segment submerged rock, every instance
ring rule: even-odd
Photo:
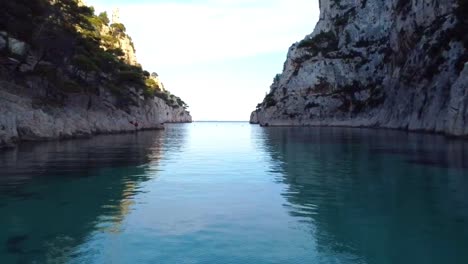
[[[320,0],[320,19],[313,33],[290,48],[283,72],[276,77],[269,93],[259,107],[251,116],[251,122],[274,126],[289,125],[380,127],[427,131],[460,136],[468,136],[467,87],[467,67],[463,64],[468,61],[468,18],[464,1],[452,0],[445,1],[433,0],[428,1],[340,0]]]

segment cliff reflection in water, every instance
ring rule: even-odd
[[[122,221],[131,208],[133,202],[132,198],[139,192],[139,185],[154,176],[165,145],[165,132],[151,132],[126,135],[99,136],[91,139],[23,145],[17,149],[0,154],[0,166],[2,170],[0,181],[0,248],[5,250],[0,252],[0,257],[3,263],[66,263],[71,253],[95,231],[120,232]],[[171,142],[172,145],[181,143],[183,134],[176,134]],[[168,146],[173,148],[178,146]]]
[[[0,153],[0,263],[210,263],[255,264],[290,263],[398,264],[429,263],[468,263],[468,192],[467,143],[463,141],[449,141],[442,137],[391,131],[332,128],[263,128],[242,123],[196,123],[184,125],[169,125],[166,131],[97,137],[93,139],[26,145],[17,150]]]
[[[468,263],[468,183],[467,171],[468,157],[468,143],[464,141],[451,141],[439,136],[403,133],[405,132],[359,129],[327,128],[265,128],[265,148],[270,154],[282,173],[281,181],[289,186],[283,195],[290,203],[286,205],[291,215],[310,225],[310,232],[317,244],[317,251],[325,263],[332,263],[331,255],[341,260],[348,259],[350,263]]]

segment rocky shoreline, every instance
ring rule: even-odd
[[[141,100],[138,106],[132,106],[125,110],[116,108],[112,101],[112,96],[108,95],[104,97],[88,96],[81,94],[69,95],[64,105],[59,107],[51,104],[47,105],[34,98],[16,95],[0,89],[0,148],[14,147],[18,143],[22,141],[44,141],[88,137],[99,134],[106,134],[134,132],[139,130],[164,129],[163,123],[183,123],[192,121],[190,114],[184,108],[174,108],[168,105],[160,98]],[[138,128],[133,124],[138,123]]]

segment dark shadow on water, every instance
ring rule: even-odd
[[[153,161],[152,152],[161,152],[165,140],[163,131],[148,131],[132,134],[103,135],[88,139],[83,139],[37,143],[23,143],[17,149],[0,152],[0,166],[2,170],[0,176],[0,195],[16,196],[21,199],[36,198],[37,194],[22,190],[23,184],[32,180],[53,181],[57,178],[64,180],[71,180],[79,178],[93,177],[95,169],[108,168],[117,168],[134,167],[146,164]]]
[[[291,215],[311,225],[311,234],[317,242],[318,251],[321,258],[330,263],[336,260],[326,258],[334,256],[345,263],[468,263],[468,161],[468,141],[450,140],[440,136],[380,130],[336,128],[264,128],[264,148],[279,167],[276,171],[282,171],[282,182],[288,186],[283,195],[290,204],[284,205]]]
[[[372,146],[371,150],[372,154],[385,155],[391,155],[404,156],[409,163],[448,169],[468,169],[468,143],[466,140],[456,139],[449,139],[442,136],[406,133],[393,131],[400,136],[399,142],[390,141],[387,147],[381,144],[378,146]]]
[[[168,134],[164,131],[148,131],[135,134],[127,134],[103,136],[88,139],[28,144],[23,144],[17,149],[0,153],[0,198],[2,202],[0,206],[0,243],[6,246],[3,254],[0,250],[0,263],[67,263],[77,246],[81,245],[94,231],[119,232],[123,220],[130,210],[133,197],[140,192],[140,184],[154,177],[148,170],[154,171],[161,159],[175,151],[184,143],[185,133]],[[172,137],[168,142],[167,136]]]
[[[29,236],[27,235],[16,235],[18,236],[13,236],[9,237],[7,241],[5,246],[7,250],[8,253],[15,254],[21,254],[25,253],[22,244],[27,240]]]
[[[20,186],[3,186],[0,188],[1,192],[1,196],[6,196],[17,199],[18,200],[41,200],[41,194],[25,190]]]

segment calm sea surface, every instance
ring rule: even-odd
[[[450,141],[438,136],[381,130],[331,128],[263,128],[245,123],[194,123],[169,125],[165,131],[151,131],[134,134],[101,136],[90,139],[23,144],[18,149],[0,152],[0,263],[92,263],[232,264],[301,263],[367,263],[371,264],[468,263],[468,141]]]

